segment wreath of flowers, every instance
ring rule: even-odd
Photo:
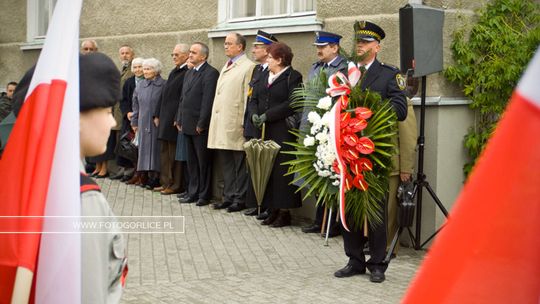
[[[294,147],[294,151],[281,152],[296,155],[295,159],[284,163],[289,165],[289,175],[295,174],[293,183],[300,184],[298,191],[306,189],[305,197],[315,194],[317,198],[317,204],[324,203],[327,207],[335,209],[339,205],[341,224],[348,230],[348,221],[354,226],[363,224],[366,219],[371,224],[378,224],[382,222],[381,201],[385,200],[395,143],[392,139],[397,130],[396,115],[388,100],[382,100],[378,93],[361,89],[362,75],[354,63],[350,61],[348,69],[348,77],[339,71],[327,78],[324,71],[303,87],[294,93],[295,101],[294,106],[302,109],[308,115],[299,130],[291,131],[299,140],[288,144]]]

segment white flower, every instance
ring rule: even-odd
[[[315,111],[311,111],[308,115],[308,121],[313,124],[315,124],[319,123],[321,119],[320,115],[316,112]]]
[[[324,110],[328,110],[331,106],[332,104],[332,100],[330,96],[327,96],[320,99],[316,107]]]
[[[311,136],[306,136],[304,139],[303,143],[305,147],[313,146],[315,143],[315,138]]]
[[[318,133],[321,127],[320,123],[318,122],[316,123],[314,123],[310,130],[310,134],[315,135]]]
[[[321,133],[318,133],[315,137],[319,142],[320,143],[326,143],[328,139],[328,134],[324,132],[319,132]]]
[[[332,185],[337,186],[341,185],[340,184],[340,181],[339,180],[335,180],[332,184]]]
[[[332,118],[330,112],[326,112],[322,117],[320,122],[322,126],[329,127]]]

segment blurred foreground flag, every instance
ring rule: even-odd
[[[403,303],[540,303],[540,52],[538,49],[514,92],[510,102],[495,132],[458,199],[446,225],[433,245],[404,298]]]
[[[0,162],[0,251],[0,303],[81,303],[81,236],[77,233],[46,234],[47,231],[73,231],[73,227],[69,227],[70,222],[54,224],[46,217],[57,216],[80,217],[79,134],[79,84],[78,53],[79,22],[82,0],[57,0],[56,5],[43,48],[37,63],[26,97]],[[29,220],[30,215],[41,220]]]

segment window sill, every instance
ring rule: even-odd
[[[39,40],[36,40],[29,42],[24,43],[20,45],[20,49],[24,51],[27,50],[40,50],[43,48],[45,40],[43,39]]]
[[[208,38],[220,38],[224,37],[229,33],[234,31],[244,35],[256,35],[258,30],[263,30],[273,34],[289,33],[310,32],[322,30],[323,23],[317,20],[315,15],[310,16],[292,17],[281,18],[263,19],[251,21],[239,22],[226,22],[218,25],[216,28],[209,30],[208,34]]]

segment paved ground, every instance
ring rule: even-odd
[[[129,275],[122,303],[336,303],[399,303],[422,258],[424,253],[402,248],[399,256],[392,261],[386,274],[388,279],[382,284],[370,283],[368,275],[339,279],[333,277],[333,272],[346,264],[341,237],[330,239],[329,246],[325,247],[322,238],[314,234],[307,235],[300,231],[300,222],[286,228],[271,228],[260,225],[256,219],[239,213],[212,210],[209,206],[198,207],[193,204],[178,204],[176,196],[165,196],[137,187],[106,179],[98,181],[117,215],[185,215],[185,234],[129,234],[128,239]]]

